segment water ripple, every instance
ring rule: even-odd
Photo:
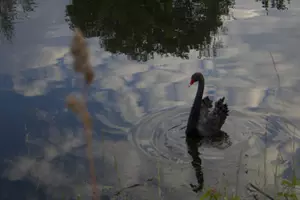
[[[170,162],[184,164],[190,163],[190,159],[186,149],[185,136],[185,128],[190,109],[191,108],[185,107],[180,108],[176,107],[166,109],[156,112],[147,115],[138,122],[136,124],[131,130],[131,134],[129,136],[129,141],[147,156],[155,160],[159,159],[165,162]],[[200,147],[200,153],[202,158],[207,159],[224,159],[224,154],[228,148],[233,148],[244,145],[236,145],[245,142],[253,135],[246,130],[248,130],[247,126],[250,120],[250,117],[238,111],[232,111],[227,121],[224,126],[223,130],[227,132],[229,137],[221,140],[215,141],[208,140],[204,141]],[[259,127],[258,123],[255,127]]]

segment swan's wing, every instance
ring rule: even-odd
[[[210,128],[208,129],[216,130],[214,131],[220,130],[223,125],[225,122],[229,112],[228,107],[226,103],[224,103],[225,98],[224,97],[215,102],[215,105],[213,111],[208,113],[207,121],[205,125],[206,126]]]
[[[213,106],[212,105],[213,101],[209,99],[209,98],[207,95],[206,97],[202,99],[201,107],[200,112],[199,123],[202,124],[206,122],[208,117],[208,115],[210,111],[210,110]]]

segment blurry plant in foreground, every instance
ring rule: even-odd
[[[277,196],[280,197],[282,198],[280,199],[286,199],[297,200],[299,199],[296,194],[296,192],[295,190],[298,185],[299,188],[300,184],[300,180],[297,180],[296,176],[294,176],[292,180],[293,181],[290,181],[286,179],[284,179],[281,181],[282,191],[277,193]]]
[[[209,188],[211,189],[207,189],[200,198],[200,200],[240,200],[240,197],[236,196],[232,195],[234,196],[229,196],[226,194],[224,194],[224,195],[220,193],[220,192],[213,188]]]
[[[281,182],[281,191],[277,191],[274,197],[266,193],[261,189],[254,185],[250,183],[249,186],[251,186],[247,189],[252,192],[255,192],[250,196],[252,196],[254,200],[260,200],[261,198],[257,197],[259,193],[263,198],[261,199],[277,200],[299,200],[300,198],[298,198],[295,189],[300,186],[300,180],[298,180],[294,175],[294,177],[291,181],[284,178]],[[208,188],[210,189],[206,189],[200,197],[200,200],[241,200],[242,198],[238,196],[234,195],[223,194],[215,189],[213,188]]]
[[[87,155],[89,162],[89,169],[91,178],[92,192],[93,190],[92,199],[94,200],[99,199],[99,196],[97,188],[96,178],[95,171],[94,162],[92,154],[92,122],[91,117],[87,109],[86,103],[87,97],[87,91],[88,87],[92,82],[94,78],[94,72],[93,72],[89,58],[89,54],[87,45],[81,32],[79,29],[75,29],[75,34],[71,46],[71,52],[74,60],[73,67],[75,72],[81,73],[84,75],[85,81],[83,85],[83,89],[82,93],[81,98],[78,98],[73,95],[67,95],[66,100],[67,107],[75,113],[80,119],[83,123],[84,127],[84,134],[86,139],[87,145]]]

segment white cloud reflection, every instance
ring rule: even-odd
[[[298,36],[300,9],[291,9],[287,11],[272,11],[267,17],[258,4],[242,0],[237,3],[237,9],[233,10],[234,20],[229,20],[226,24],[230,32],[223,38],[227,48],[220,50],[220,57],[197,60],[197,52],[191,52],[192,59],[186,60],[171,57],[165,58],[158,57],[145,63],[138,63],[127,60],[125,56],[113,56],[99,47],[98,40],[94,38],[89,40],[93,66],[97,74],[95,82],[92,87],[95,92],[90,95],[90,102],[97,102],[105,112],[95,111],[94,118],[106,126],[105,131],[112,129],[116,133],[126,134],[130,127],[146,113],[168,107],[191,105],[196,88],[187,89],[189,77],[197,70],[207,74],[205,93],[215,97],[225,95],[231,108],[251,117],[247,126],[243,124],[237,129],[227,126],[227,132],[233,132],[240,142],[224,152],[224,160],[203,159],[205,182],[214,183],[220,176],[224,170],[229,178],[236,176],[236,165],[241,149],[246,147],[245,152],[250,157],[243,161],[253,179],[263,179],[257,175],[257,168],[263,164],[264,139],[263,135],[267,125],[276,130],[274,123],[283,119],[275,117],[281,116],[294,123],[299,123],[299,76],[300,72],[298,50],[300,43]],[[6,67],[1,72],[13,75],[13,90],[26,96],[43,95],[54,88],[61,87],[58,82],[66,81],[71,62],[68,50],[71,34],[63,20],[65,1],[42,2],[32,19],[17,26],[16,44],[1,49],[1,61]],[[83,140],[80,129],[76,132],[62,130],[52,131],[49,137],[31,141],[40,151],[37,155],[33,154],[20,156],[12,161],[12,167],[7,169],[4,175],[12,180],[28,178],[38,184],[45,185],[49,192],[56,194],[62,190],[66,193],[80,193],[84,196],[89,194],[88,179],[89,175],[85,163],[85,154]],[[93,144],[98,176],[103,185],[118,185],[117,177],[114,167],[114,156],[118,163],[118,175],[123,186],[140,182],[156,174],[156,162],[148,161],[148,157],[142,154],[127,141],[109,141],[96,138]],[[187,185],[194,177],[194,172],[190,165],[162,165],[162,188],[177,190],[164,194],[171,199],[194,198],[194,194],[190,192]],[[273,182],[274,161],[280,152],[284,160],[290,160],[292,156],[290,138],[293,132],[292,127],[284,128],[280,126],[281,130],[269,136],[270,141],[266,144],[268,184]],[[157,188],[155,184],[133,190],[136,197],[146,196],[150,199],[157,198]],[[272,52],[280,78],[281,91],[279,92],[277,77],[268,51]],[[237,135],[247,131],[254,136],[248,140]],[[59,65],[57,59],[64,59],[65,68]],[[230,178],[230,184],[235,185],[235,178]],[[241,184],[247,183],[249,177],[245,177]],[[300,132],[296,129],[295,134],[300,139]],[[265,115],[270,115],[271,121],[266,120]],[[96,130],[98,136],[102,130]],[[122,119],[119,124],[116,118]]]

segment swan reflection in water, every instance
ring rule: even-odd
[[[222,131],[220,131],[218,135],[216,135],[209,137],[189,136],[186,137],[186,141],[188,153],[191,157],[192,159],[191,163],[193,168],[194,168],[197,181],[197,185],[191,184],[190,185],[192,189],[194,192],[198,192],[202,191],[204,183],[203,173],[202,168],[202,161],[200,157],[199,147],[200,147],[205,144],[207,147],[207,145],[214,148],[220,149],[220,150],[228,148],[232,143],[229,136],[226,132]]]

